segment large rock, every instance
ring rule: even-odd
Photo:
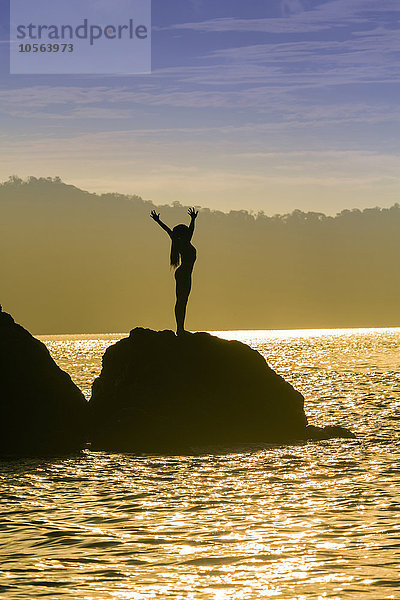
[[[227,444],[261,442],[280,442],[306,438],[307,420],[304,411],[304,397],[270,368],[260,354],[243,343],[224,340],[206,333],[187,334],[179,338],[171,331],[156,332],[148,329],[136,328],[125,338],[108,348],[103,358],[103,365],[100,377],[95,380],[89,405],[92,424],[92,446],[97,449],[127,451],[161,451],[207,444]]]
[[[51,357],[46,346],[13,320],[9,314],[2,312],[0,307],[0,453],[7,454],[12,453],[33,455],[70,452],[82,448],[86,440],[87,403],[83,395],[67,374],[59,368]]]

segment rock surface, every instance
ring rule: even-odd
[[[222,444],[264,442],[284,442],[297,439],[306,439],[307,420],[304,411],[304,397],[271,369],[260,354],[243,343],[224,340],[206,333],[187,334],[179,338],[171,331],[156,332],[148,329],[136,328],[125,338],[108,348],[104,356],[101,376],[95,380],[89,405],[92,427],[92,447],[98,449],[124,451],[160,451],[206,444]]]
[[[8,313],[2,312],[0,307],[0,453],[34,455],[70,452],[82,448],[86,440],[87,403],[83,395],[68,375],[57,366],[45,345],[16,323]]]
[[[344,427],[336,425],[334,426],[327,426],[323,428],[311,425],[306,426],[306,439],[312,441],[317,441],[326,440],[334,438],[354,439],[356,438],[355,434],[348,429]]]

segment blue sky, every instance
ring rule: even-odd
[[[65,181],[93,191],[115,191],[138,194],[159,204],[177,201],[225,210],[245,208],[270,214],[287,212],[297,208],[333,214],[344,208],[390,205],[400,200],[399,112],[400,4],[399,0],[153,0],[152,74],[140,76],[11,76],[6,74],[7,44],[1,43],[3,69],[0,82],[0,180],[12,175],[61,176]],[[115,10],[126,7],[130,0],[114,0]],[[6,4],[2,3],[2,26],[6,21]]]

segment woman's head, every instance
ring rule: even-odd
[[[189,235],[189,228],[187,225],[183,224],[178,224],[173,228],[172,233],[172,237],[173,241],[174,239],[178,240],[185,241],[188,239]]]
[[[172,241],[170,259],[170,264],[175,268],[179,266],[180,260],[180,255],[182,244],[189,242],[189,227],[184,224],[179,224],[174,227],[172,231]]]

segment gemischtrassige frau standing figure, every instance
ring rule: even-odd
[[[196,250],[191,241],[194,231],[195,223],[198,213],[193,207],[188,210],[191,220],[190,225],[180,224],[175,226],[172,230],[160,220],[160,214],[153,210],[150,216],[167,232],[171,239],[170,265],[175,269],[176,291],[175,315],[177,328],[176,332],[178,336],[185,333],[184,325],[188,300],[191,289],[192,273],[196,257]]]

